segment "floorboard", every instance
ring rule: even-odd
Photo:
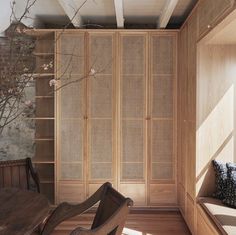
[[[127,222],[123,231],[123,235],[191,235],[180,213],[175,211],[168,212],[164,211],[165,212],[145,213],[131,213],[128,217]],[[55,229],[53,235],[68,235],[73,228],[78,227],[84,227],[89,228],[94,215],[92,214],[86,214],[84,215],[75,217],[69,220],[64,222]]]

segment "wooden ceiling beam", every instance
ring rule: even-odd
[[[83,23],[82,24],[82,19],[78,11],[78,7],[75,3],[74,0],[58,0],[58,1],[63,9],[65,13],[69,18],[72,24],[77,28],[81,28]]]
[[[123,4],[123,0],[114,0],[115,11],[116,15],[117,28],[124,28],[124,15]]]
[[[177,4],[179,0],[168,0],[165,5],[163,9],[157,24],[157,28],[166,28],[166,27]]]

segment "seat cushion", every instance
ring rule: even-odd
[[[214,222],[221,232],[225,235],[235,235],[236,233],[236,209],[225,206],[221,201],[221,200],[213,198],[207,197],[203,197],[198,199],[198,203],[201,205],[204,210]]]

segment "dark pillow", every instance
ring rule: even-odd
[[[223,200],[225,197],[225,192],[227,180],[227,170],[226,163],[221,162],[216,160],[214,160],[212,161],[215,172],[215,187],[216,189],[214,195],[213,193],[213,197],[217,198],[221,200]]]
[[[227,163],[226,165],[228,169],[227,178],[227,185],[225,193],[225,199],[223,201],[224,204],[231,207],[236,208],[236,164],[232,163]]]

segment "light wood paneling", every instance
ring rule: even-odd
[[[198,15],[199,33],[199,37],[203,36],[203,35],[216,25],[217,22],[226,14],[230,11],[233,6],[234,2],[234,0],[203,0],[199,3],[198,8]]]
[[[191,198],[191,197],[187,192],[186,197],[186,211],[185,218],[189,228],[192,233],[193,235],[195,231],[195,200]]]
[[[178,202],[179,208],[183,216],[185,217],[186,209],[186,193],[185,189],[186,190],[184,186],[180,183],[178,185]]]
[[[85,188],[83,184],[73,183],[63,182],[63,181],[59,183],[58,188],[58,203],[64,202],[75,203],[81,202],[85,200]]]
[[[151,172],[152,170],[152,178],[150,179],[157,180],[169,180],[174,178],[173,171],[173,122],[164,120],[164,121],[153,120],[151,128],[152,130],[152,167]]]
[[[133,184],[129,184],[125,183],[127,184],[120,184],[119,189],[119,191],[127,197],[131,197],[134,202],[135,206],[139,206],[146,205],[146,185],[144,184],[139,184],[135,183]]]
[[[234,91],[235,81],[233,69],[235,62],[235,45],[224,45],[218,40],[218,45],[210,45],[213,37],[217,38],[217,28],[223,32],[224,27],[220,26],[215,29],[212,28],[223,19],[235,6],[235,1],[227,0],[223,1],[205,0],[201,0],[187,21],[181,29],[179,36],[179,51],[178,104],[178,170],[178,199],[181,210],[191,231],[195,234],[219,234],[209,224],[209,219],[196,211],[195,198],[198,196],[211,196],[214,190],[214,173],[212,169],[212,159],[217,159],[225,161],[234,161],[233,153],[236,145],[233,137],[235,132],[233,126],[235,126],[235,108],[232,106],[235,101],[235,95]],[[197,41],[212,30],[212,32],[200,41],[197,46]],[[232,37],[231,33],[224,35],[224,37]]]
[[[195,185],[196,171],[195,167],[196,163],[196,94],[197,78],[196,80],[197,74],[197,44],[196,46],[197,38],[197,16],[196,11],[189,20],[188,23],[188,67],[187,90],[187,145],[188,151],[187,149],[186,163],[187,167],[186,168],[186,190],[189,195],[193,198],[195,197]]]
[[[176,204],[176,186],[174,185],[169,184],[161,185],[152,185],[151,183],[150,188],[150,201],[151,205],[154,204],[167,205]]]
[[[221,234],[210,221],[208,216],[205,213],[202,208],[198,205],[196,209],[197,209],[197,218],[196,235],[219,235]]]
[[[186,141],[186,116],[187,97],[186,93],[187,89],[187,70],[188,72],[187,64],[188,54],[186,44],[188,37],[187,31],[188,29],[186,24],[185,26],[179,35],[179,45],[178,68],[179,66],[178,73],[178,130],[177,135],[178,135],[177,139],[178,143],[178,179],[181,184],[185,187],[185,183],[186,179],[185,175],[186,165],[186,148],[187,146],[185,141]]]

